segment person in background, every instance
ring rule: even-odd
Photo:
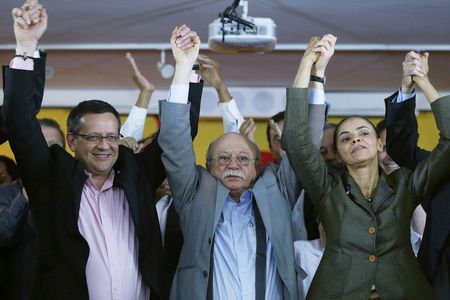
[[[32,230],[28,202],[19,177],[19,171],[13,160],[5,156],[0,156],[0,294],[2,299],[19,300],[27,300],[31,298],[31,292],[34,280],[35,270],[35,236]]]
[[[42,133],[46,141],[48,147],[49,147],[55,144],[63,148],[65,148],[66,144],[65,143],[65,136],[60,126],[55,120],[48,118],[41,118],[43,119],[38,119],[38,121],[41,126]]]
[[[330,170],[336,172],[337,174],[341,174],[345,171],[345,167],[341,160],[336,152],[336,147],[334,141],[334,135],[337,124],[327,123],[324,128],[323,136],[322,141],[320,148],[320,152]]]
[[[386,108],[386,140],[387,152],[397,164],[415,170],[423,160],[435,154],[418,147],[418,126],[415,113],[415,85],[421,86],[415,79],[428,70],[428,53],[421,54],[410,52],[404,57],[402,81],[400,90],[385,100]],[[419,262],[428,280],[432,284],[436,299],[441,300],[450,299],[450,183],[449,176],[445,176],[445,183],[428,198],[422,205],[426,213],[426,223],[421,244],[418,255]]]

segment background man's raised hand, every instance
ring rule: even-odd
[[[129,63],[129,65],[132,71],[133,76],[133,80],[141,92],[152,92],[155,90],[155,86],[144,77],[137,66],[137,65],[131,53],[127,52],[126,57]]]

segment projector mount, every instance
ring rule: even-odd
[[[256,25],[253,23],[244,19],[247,17],[248,9],[248,1],[240,0],[234,0],[232,4],[225,9],[222,13],[219,13],[219,17],[221,21],[222,25],[222,42],[225,42],[225,36],[228,34],[235,34],[238,32],[230,32],[225,29],[225,23],[229,23],[236,22],[237,24],[237,31],[241,30],[240,29],[240,25],[243,26],[243,29],[248,28],[255,33],[257,29]],[[243,12],[242,17],[239,17],[236,12],[237,6],[243,6]]]

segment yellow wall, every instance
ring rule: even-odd
[[[200,121],[198,134],[194,144],[195,151],[197,155],[197,162],[204,165],[207,148],[210,142],[219,136],[223,133],[223,127],[221,119],[217,118],[202,118]],[[419,145],[424,148],[430,150],[434,147],[438,139],[438,132],[431,112],[421,112],[418,117],[420,138]],[[64,132],[66,132],[66,119],[70,109],[62,108],[44,108],[38,115],[39,118],[53,118],[60,124]],[[268,150],[268,145],[266,139],[266,121],[262,119],[256,121],[257,129],[255,135],[258,144],[261,150]],[[155,116],[148,116],[144,132],[144,136],[148,136],[157,129],[157,122]],[[0,154],[13,157],[8,142],[0,146]],[[336,117],[330,117],[328,121],[336,123],[342,118]],[[370,118],[375,124],[382,118]],[[122,122],[125,120],[126,116],[122,116]]]

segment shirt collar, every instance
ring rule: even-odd
[[[96,186],[92,178],[92,173],[91,173],[86,170],[84,170],[85,173],[88,177],[87,182],[86,182],[89,186],[94,187],[101,192],[106,191],[104,190],[110,189],[113,185],[115,176],[115,172],[114,169],[112,169],[103,185],[100,189]]]

